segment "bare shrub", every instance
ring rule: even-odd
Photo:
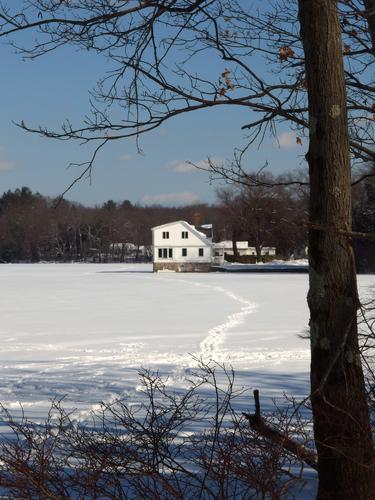
[[[375,298],[370,297],[362,302],[360,310],[359,323],[359,339],[361,351],[361,360],[364,367],[364,371],[368,395],[371,423],[375,433]]]
[[[235,399],[244,395],[243,389],[236,389],[234,372],[216,364],[206,364],[199,361],[199,368],[190,376],[190,389],[171,391],[167,379],[149,370],[140,371],[141,393],[140,402],[121,400],[110,403],[102,403],[100,409],[92,413],[89,421],[80,422],[74,412],[67,412],[60,401],[53,401],[44,425],[33,423],[24,415],[19,419],[14,418],[6,409],[2,407],[2,424],[8,426],[12,432],[0,443],[0,493],[27,499],[41,498],[58,499],[68,498],[149,499],[255,499],[293,497],[293,492],[302,487],[303,461],[297,458],[279,442],[269,439],[250,426],[247,418],[235,411]],[[297,415],[296,406],[293,401],[288,408],[264,417],[286,435],[307,439],[303,432],[305,423]]]

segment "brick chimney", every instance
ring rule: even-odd
[[[198,228],[201,224],[201,216],[200,212],[195,212],[193,216],[193,223],[196,228]]]

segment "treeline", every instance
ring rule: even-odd
[[[243,240],[256,248],[259,260],[263,246],[275,246],[278,258],[303,257],[307,244],[307,221],[308,187],[304,185],[288,185],[284,178],[280,186],[280,179],[269,174],[259,179],[265,184],[231,186],[217,191],[217,203],[213,205],[199,204],[180,207],[144,206],[134,205],[128,200],[117,202],[110,200],[100,206],[87,207],[75,202],[64,200],[57,204],[56,200],[33,192],[27,187],[5,192],[0,198],[0,262],[80,261],[89,262],[110,262],[147,261],[152,259],[152,242],[151,227],[177,220],[185,220],[194,225],[212,223],[214,228],[214,241],[231,240],[236,254],[236,242]],[[353,222],[355,231],[375,232],[375,183],[370,179],[354,189]],[[375,272],[375,242],[368,240],[357,240],[355,244],[358,270],[362,272]]]
[[[156,225],[175,220],[183,219],[193,222],[194,214],[199,211],[203,218],[208,220],[216,208],[200,205],[178,208],[154,207],[143,207],[134,205],[128,200],[117,203],[111,200],[98,207],[87,207],[77,203],[64,200],[57,204],[55,200],[32,192],[27,186],[4,193],[0,199],[0,262],[76,261],[91,261],[95,262],[124,261],[128,258],[146,260],[151,258],[150,250],[152,241],[151,228]]]
[[[373,176],[374,177],[368,177],[365,181],[354,187],[353,198],[353,230],[364,233],[375,233],[375,164],[362,173]],[[375,273],[375,241],[364,238],[354,240],[354,250],[356,257],[358,271],[364,273]]]
[[[212,224],[214,229],[214,241],[231,240],[236,251],[236,242],[244,240],[256,248],[260,255],[263,246],[276,246],[279,257],[286,258],[306,247],[306,229],[303,224],[306,219],[306,190],[279,187],[271,188],[258,186],[222,189],[217,192],[217,201],[216,205],[198,204],[181,207],[143,206],[134,205],[128,200],[117,202],[110,200],[100,206],[88,207],[64,199],[60,202],[33,192],[27,187],[4,193],[0,199],[0,261],[5,262],[73,261],[103,262],[146,261],[152,259],[152,227],[177,220],[185,220],[193,225]]]

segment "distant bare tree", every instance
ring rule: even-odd
[[[255,247],[257,260],[262,261],[262,250],[264,246],[276,246],[278,251],[288,258],[295,249],[301,246],[307,246],[307,232],[304,226],[307,222],[307,207],[299,194],[299,186],[294,185],[282,186],[283,182],[287,183],[287,178],[276,177],[269,174],[258,175],[254,173],[249,175],[252,177],[257,175],[259,185],[254,186],[242,184],[218,190],[217,195],[229,227],[234,235],[248,241],[250,245]],[[235,242],[232,246],[235,250]]]

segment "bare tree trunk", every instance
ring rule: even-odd
[[[237,232],[238,231],[234,230],[232,232],[232,240],[233,254],[235,261],[239,256],[239,254],[237,246]]]
[[[351,231],[351,173],[341,35],[336,0],[299,0],[299,12],[305,56],[306,76],[308,88],[310,127],[310,145],[308,155],[310,178],[310,221],[321,225],[321,229],[311,229],[309,236],[310,286],[308,297],[310,312],[311,350],[311,389],[315,439],[318,455],[319,486],[318,499],[363,500],[375,498],[374,455],[367,401],[360,359],[357,334],[357,311],[359,303],[357,291],[355,267],[351,242],[349,238],[339,234],[336,229]]]
[[[364,4],[366,11],[366,16],[367,22],[372,44],[372,50],[375,55],[375,0],[364,0]]]
[[[262,246],[260,246],[257,242],[256,245],[256,256],[257,262],[262,262]]]
[[[121,243],[121,249],[120,262],[125,262],[125,244],[123,243]]]

